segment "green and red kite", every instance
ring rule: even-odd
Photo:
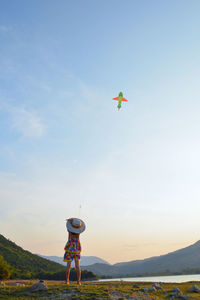
[[[113,100],[117,100],[118,102],[118,107],[117,105],[118,109],[118,111],[121,107],[121,102],[124,101],[129,101],[127,99],[123,98],[123,94],[121,91],[118,96],[119,97],[113,98]]]

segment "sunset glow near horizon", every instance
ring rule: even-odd
[[[86,231],[81,235],[82,255],[98,256],[112,263],[140,259],[163,254],[185,247],[199,240],[200,218],[200,192],[199,188],[200,168],[200,83],[200,42],[199,35],[200,21],[199,16],[200,2],[179,0],[174,1],[144,0],[86,1],[20,0],[15,2],[1,0],[0,7],[0,194],[0,233],[25,249],[38,254],[63,256],[67,233],[64,220],[69,217],[80,217],[86,222]],[[121,90],[127,101],[118,112],[117,102],[112,100]]]

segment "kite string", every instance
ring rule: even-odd
[[[78,218],[81,218],[81,209],[82,207],[80,203],[78,211]]]

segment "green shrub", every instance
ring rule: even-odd
[[[8,279],[10,276],[10,267],[6,261],[4,260],[3,256],[0,255],[0,280]]]

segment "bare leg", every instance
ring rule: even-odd
[[[71,266],[71,262],[67,262],[66,273],[66,283],[69,284],[69,278]]]
[[[79,260],[75,260],[75,265],[77,276],[77,284],[80,285],[81,285],[81,271],[80,264]]]

